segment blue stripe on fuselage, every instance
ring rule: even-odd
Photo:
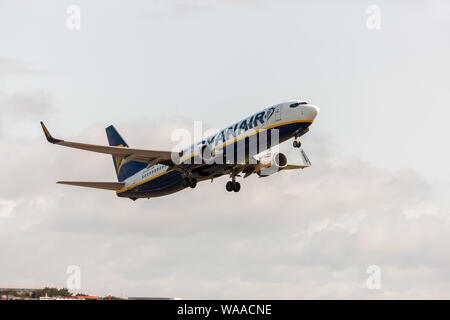
[[[170,172],[163,173],[163,174],[139,185],[127,191],[117,193],[118,197],[142,198],[155,197],[167,195],[184,189],[182,182],[182,173],[175,170],[170,170]],[[285,124],[267,130],[267,137],[270,137],[270,134],[273,129],[279,129],[279,142],[281,143],[291,138],[298,133],[311,125],[311,122],[297,122],[293,123]],[[226,166],[222,164],[212,164],[208,169],[208,171],[214,172],[216,168],[219,173]],[[238,144],[245,140],[245,144],[248,145],[248,137],[232,144],[237,149]],[[264,151],[263,149],[258,152]]]

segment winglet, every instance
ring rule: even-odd
[[[51,143],[54,144],[63,141],[58,139],[53,138],[46,127],[42,121],[40,123],[41,125],[47,140]]]

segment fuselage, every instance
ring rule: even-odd
[[[182,150],[179,161],[180,165],[176,169],[165,165],[159,164],[143,169],[124,181],[126,187],[116,192],[119,197],[126,197],[134,199],[155,197],[167,195],[185,189],[182,182],[185,174],[182,170],[183,166],[196,169],[189,171],[190,175],[199,181],[212,179],[222,175],[237,163],[243,163],[256,155],[305,131],[313,122],[319,111],[317,107],[306,102],[298,100],[294,100],[269,107],[227,127],[217,133]],[[210,164],[205,164],[201,158],[201,151],[206,146],[223,161],[216,161]],[[251,148],[256,142],[257,148]],[[263,137],[268,140],[263,144]],[[197,167],[191,165],[198,163]]]

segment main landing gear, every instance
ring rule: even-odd
[[[235,192],[239,192],[240,190],[240,184],[241,183],[237,182],[228,181],[226,185],[226,190],[229,192],[233,191]]]
[[[231,174],[232,181],[228,181],[226,185],[226,190],[229,192],[233,191],[235,192],[239,192],[240,190],[240,183],[235,181],[236,180],[236,176],[235,174]]]
[[[195,178],[189,177],[184,177],[182,181],[183,186],[186,188],[188,187],[195,188],[197,184],[197,180]]]

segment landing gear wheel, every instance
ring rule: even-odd
[[[226,185],[226,190],[229,192],[233,191],[233,183],[230,181],[228,181]]]
[[[188,187],[195,188],[197,184],[197,180],[195,178],[185,177],[182,179],[182,183],[183,187],[187,188]]]
[[[240,190],[240,184],[239,182],[235,182],[233,185],[233,191],[235,192],[239,192]]]
[[[301,142],[300,141],[296,141],[296,139],[293,143],[293,147],[296,148],[300,148],[301,146]]]
[[[184,177],[182,181],[183,187],[185,187],[185,188],[190,186],[190,181],[188,177]]]

